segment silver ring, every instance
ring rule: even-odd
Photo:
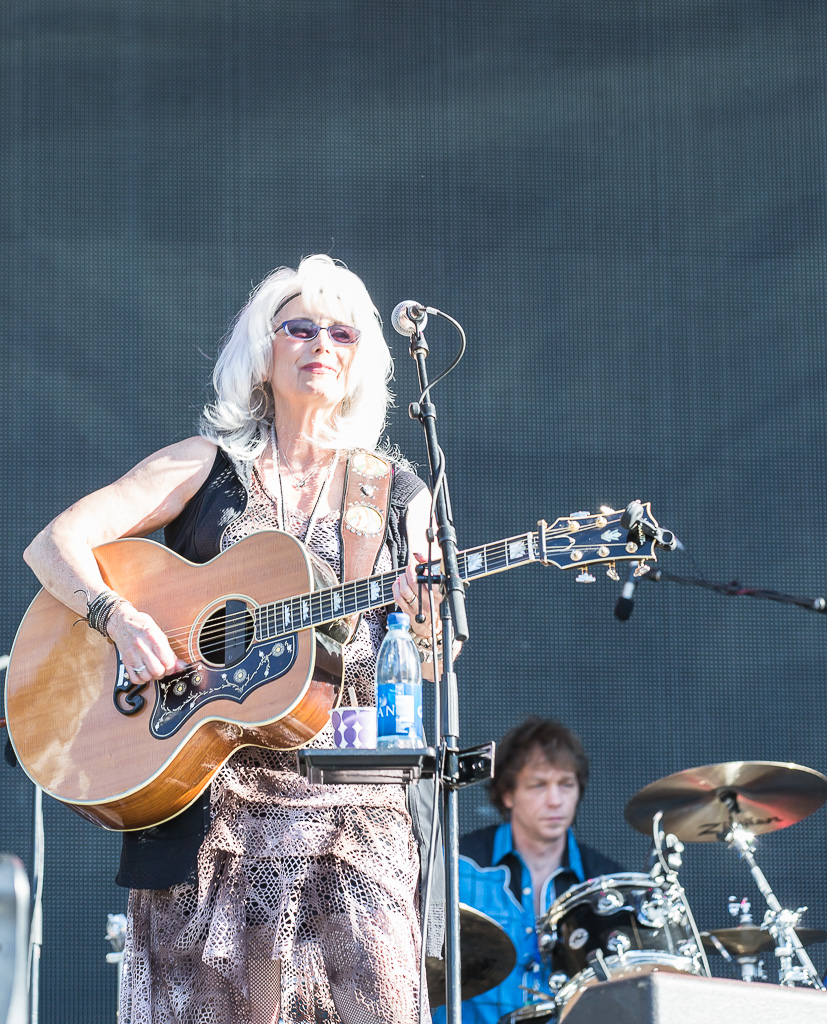
[[[139,673],[146,670],[146,666],[142,664],[142,665],[133,667],[133,670],[135,673]]]

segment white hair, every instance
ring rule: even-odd
[[[203,409],[200,432],[241,462],[255,459],[264,447],[274,415],[274,398],[268,382],[272,366],[272,347],[278,310],[294,298],[301,297],[307,308],[336,322],[358,327],[360,335],[347,376],[346,395],[330,417],[323,435],[312,439],[318,446],[332,448],[376,448],[392,397],[387,385],[393,374],[392,357],[383,335],[381,319],[361,279],[325,254],[305,257],[297,269],[281,266],[259,284],[239,314],[221,350],[212,376],[217,399]]]

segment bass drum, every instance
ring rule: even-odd
[[[591,968],[587,968],[579,973],[561,988],[557,993],[558,1024],[563,1024],[566,1017],[585,991],[599,984],[610,984],[613,980],[661,971],[692,973],[697,973],[695,962],[689,957],[666,954],[653,950],[642,952],[629,952],[622,959],[614,956],[605,958],[604,962],[610,973],[608,983]]]
[[[624,873],[597,877],[570,889],[553,903],[541,928],[541,948],[553,971],[565,973],[571,980],[589,967],[590,954],[600,953],[607,961],[622,962],[626,960],[641,965],[649,958],[653,966],[663,964],[663,957],[682,962],[679,969],[698,974],[697,947],[691,928],[686,906],[682,899],[662,888],[646,873]]]
[[[558,1003],[553,1001],[541,1001],[518,1009],[499,1018],[498,1024],[556,1024],[558,1017]]]

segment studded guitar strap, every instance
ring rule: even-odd
[[[389,506],[394,474],[393,464],[374,454],[359,449],[349,454],[340,520],[342,556],[342,582],[365,578],[372,574],[387,535]]]

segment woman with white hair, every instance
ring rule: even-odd
[[[215,366],[215,401],[204,410],[200,435],[155,452],[114,483],[78,501],[49,524],[27,548],[25,558],[47,590],[114,642],[130,681],[141,686],[188,668],[152,617],[106,586],[92,550],[110,541],[164,529],[167,545],[192,562],[205,563],[236,542],[262,529],[289,532],[337,573],[347,571],[348,551],[370,551],[368,575],[403,567],[392,588],[395,602],[409,617],[427,674],[433,662],[427,601],[422,602],[426,620],[419,623],[415,564],[426,550],[431,497],[418,479],[376,450],[390,398],[391,358],[374,305],[360,279],[327,256],[311,256],[264,279],[241,312]],[[296,772],[294,752],[246,746],[220,767],[204,795],[164,825],[125,834],[118,882],[131,888],[121,1010],[121,1024],[272,1024],[277,1021],[410,1024],[419,1019],[418,852],[401,786],[311,786]],[[344,652],[345,678],[361,705],[373,703],[373,671],[388,609],[366,611]],[[311,744],[333,746],[329,724]]]

